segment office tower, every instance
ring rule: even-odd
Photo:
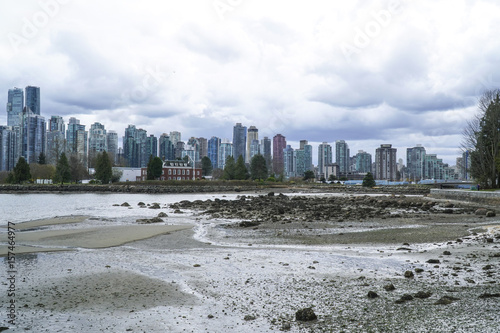
[[[175,148],[174,144],[171,140],[171,136],[165,133],[164,133],[160,136],[159,141],[159,157],[163,159],[161,160],[167,161],[176,159],[175,158]]]
[[[219,153],[219,159],[218,166],[220,169],[224,169],[226,160],[228,156],[233,156],[233,144],[228,140],[230,139],[223,139],[220,144]]]
[[[24,109],[24,94],[22,89],[18,88],[8,89],[7,110],[7,126],[21,126],[23,109]]]
[[[261,149],[259,140],[258,140],[255,139],[250,142],[249,150],[247,152],[249,156],[249,160],[250,159],[248,163],[250,163],[252,159],[255,155],[257,155],[261,154]]]
[[[260,150],[261,148],[261,153],[266,161],[266,165],[268,172],[271,172],[272,166],[272,157],[271,144],[271,140],[266,136],[261,141]]]
[[[17,145],[17,137],[16,133],[11,126],[0,126],[0,171],[8,171],[12,170],[17,162],[15,158],[15,149]]]
[[[199,146],[199,155],[200,159],[206,156],[208,156],[208,140],[205,138],[201,137],[197,138],[197,139]]]
[[[318,146],[318,176],[321,180],[322,177],[326,178],[326,166],[332,164],[332,147],[326,142],[324,142]]]
[[[364,150],[359,150],[357,154],[355,156],[355,171],[361,173],[365,173],[372,172],[372,158],[371,154],[368,153],[363,151]]]
[[[107,152],[114,165],[117,165],[119,160],[118,134],[114,131],[112,130],[108,130],[106,134],[107,148]]]
[[[245,161],[246,155],[246,142],[247,128],[240,123],[237,123],[233,128],[233,156],[236,162],[238,160],[239,156],[242,156]]]
[[[95,168],[95,164],[98,154],[108,150],[107,147],[107,132],[104,125],[98,122],[92,124],[89,131],[88,135],[89,139],[88,143],[89,167]]]
[[[65,128],[65,124],[63,118],[59,116],[51,116],[49,123],[47,135],[47,151],[46,158],[47,164],[55,165],[58,159],[62,153],[66,151],[66,141],[65,137],[66,133]]]
[[[138,153],[137,150],[138,149],[137,142],[137,129],[135,125],[129,125],[125,130],[125,134],[123,138],[123,152],[126,165],[130,167],[139,167]]]
[[[392,144],[383,144],[378,148],[376,149],[376,153],[375,162],[376,166],[375,179],[392,181],[396,180],[397,164],[397,148],[392,148]]]
[[[257,145],[258,143],[258,129],[254,126],[250,126],[248,129],[247,133],[246,146],[246,151],[245,162],[249,164],[251,160],[252,157],[257,154],[259,154],[255,152],[255,144],[252,140],[257,140]],[[254,151],[252,156],[251,147],[252,143],[254,146]]]
[[[182,141],[178,141],[175,146],[175,158],[178,159],[182,158],[183,154],[182,156],[183,153],[182,153],[185,147],[185,143]]]
[[[185,148],[183,149],[187,150],[191,150],[194,152],[184,153],[183,153],[182,157],[186,155],[187,154],[191,157],[193,158],[195,163],[200,161],[200,143],[197,138],[193,137],[191,137],[186,144]]]
[[[219,160],[220,156],[219,155],[219,151],[221,143],[221,139],[217,137],[213,136],[208,141],[208,147],[207,152],[208,150],[208,156],[212,164],[212,167],[214,170],[219,168]]]
[[[350,171],[350,153],[348,145],[344,140],[338,140],[335,144],[336,158],[336,162],[339,166],[340,170],[340,173],[346,173]]]
[[[283,151],[286,147],[286,138],[280,134],[278,134],[273,137],[273,171],[275,175],[280,175],[283,171],[284,173],[284,158]]]
[[[26,101],[25,106],[30,109],[33,113],[37,115],[41,115],[40,102],[40,87],[28,86],[25,89],[25,93]]]
[[[407,148],[407,176],[410,181],[419,181],[424,179],[424,165],[425,160],[426,152],[425,148],[421,145],[417,143],[416,147],[411,148]]]
[[[295,171],[296,167],[294,149],[289,145],[287,145],[283,150],[283,159],[284,171],[284,175],[287,179],[295,177]]]
[[[88,149],[88,133],[85,129],[85,125],[81,125],[79,120],[73,117],[70,117],[68,127],[66,133],[67,152],[71,155],[72,154],[76,155],[80,161],[85,163],[87,161]]]
[[[170,140],[174,146],[174,148],[177,144],[177,142],[181,141],[181,133],[177,131],[171,131],[169,137],[170,135]]]
[[[462,180],[469,180],[470,178],[470,172],[471,160],[470,156],[469,151],[463,151],[462,156],[457,158],[456,160],[456,164],[458,173],[458,178]]]
[[[158,157],[158,139],[152,134],[146,138],[146,156],[148,160],[148,164],[150,156],[157,157]]]
[[[32,112],[26,106],[23,113],[22,134],[22,154],[28,163],[37,163],[40,154],[46,155],[46,132],[47,126],[45,120],[45,118]]]

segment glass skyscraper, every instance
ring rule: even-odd
[[[213,136],[208,141],[208,156],[211,161],[213,169],[218,169],[219,167],[219,150],[221,142],[221,139],[217,137]]]
[[[26,100],[26,107],[30,109],[34,114],[39,115],[41,114],[40,105],[40,87],[28,86],[25,88]]]
[[[21,126],[23,109],[24,109],[24,94],[22,89],[18,88],[8,89],[7,110],[7,126]]]
[[[236,162],[240,155],[241,156],[242,156],[245,161],[246,155],[246,146],[247,132],[247,128],[240,123],[237,123],[233,128],[233,156]]]

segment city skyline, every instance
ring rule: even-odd
[[[95,11],[97,2],[51,0],[46,2],[15,2],[0,12],[0,28],[5,32],[0,42],[0,92],[27,84],[42,88],[41,114],[47,119],[52,115],[60,115],[66,120],[73,116],[88,125],[98,122],[119,133],[131,123],[159,137],[163,133],[176,130],[189,136],[231,138],[233,125],[238,122],[259,128],[259,138],[283,133],[292,147],[297,148],[300,140],[305,139],[315,148],[324,141],[346,140],[352,152],[364,150],[373,155],[381,143],[391,143],[399,152],[420,143],[452,166],[458,156],[462,130],[475,112],[477,99],[485,89],[500,87],[500,73],[497,67],[500,43],[494,35],[500,24],[495,15],[500,5],[490,1],[467,1],[422,3],[403,1],[373,1],[344,3],[321,1],[306,3],[247,1],[224,2],[226,7],[214,6],[218,1],[203,2],[195,7],[179,2],[99,3],[99,13]],[[6,113],[0,112],[0,124],[7,124]],[[5,106],[7,95],[1,93],[0,104]]]

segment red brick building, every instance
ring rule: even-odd
[[[202,168],[194,168],[186,162],[182,161],[165,161],[163,165],[163,169],[159,180],[193,180],[193,178],[198,179],[202,179]],[[143,181],[147,180],[147,168],[141,168],[141,175],[138,180],[142,180]],[[194,177],[192,176],[194,172]]]

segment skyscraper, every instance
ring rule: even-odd
[[[7,112],[7,126],[21,126],[23,109],[24,109],[24,94],[22,89],[18,88],[8,89]]]
[[[426,151],[423,145],[417,144],[417,146],[412,148],[407,148],[407,175],[410,181],[418,181],[424,178],[424,171]]]
[[[170,135],[164,133],[160,136],[159,141],[159,157],[166,161],[175,159],[175,148],[174,144],[171,140],[171,139]]]
[[[221,139],[217,137],[213,136],[208,141],[208,156],[212,164],[213,169],[218,169],[219,167],[219,151],[221,143]]]
[[[375,179],[392,181],[396,180],[397,164],[397,148],[392,148],[392,144],[383,144],[378,148],[376,150],[375,164],[376,166]]]
[[[45,118],[32,112],[26,106],[23,115],[22,138],[22,154],[28,163],[37,163],[40,154],[46,155],[46,125]]]
[[[115,131],[111,130],[107,131],[106,135],[107,147],[107,152],[113,162],[114,165],[118,164],[119,154],[118,139],[118,135]]]
[[[49,129],[47,133],[47,163],[55,165],[58,159],[62,153],[66,151],[66,141],[65,137],[66,133],[65,128],[65,124],[63,118],[59,116],[51,116],[49,124]]]
[[[261,152],[260,152],[263,156],[266,162],[266,164],[268,172],[271,172],[272,164],[272,157],[271,144],[271,140],[266,136],[261,141]]]
[[[15,148],[17,145],[16,141],[17,137],[11,126],[0,126],[0,171],[8,171],[12,170],[17,162],[15,158]]]
[[[332,147],[326,142],[324,142],[318,146],[318,177],[321,178],[323,177],[326,178],[326,166],[332,164]]]
[[[31,110],[34,114],[39,115],[41,114],[40,103],[40,87],[28,86],[25,89],[26,101],[25,106]]]
[[[339,166],[341,174],[342,173],[346,173],[350,171],[349,169],[350,161],[350,153],[348,145],[344,140],[339,140],[335,142],[336,154],[336,162]]]
[[[146,151],[145,153],[149,163],[149,160],[150,156],[153,156],[153,158],[158,156],[158,139],[152,134],[146,138]]]
[[[203,137],[198,137],[200,138],[197,138],[199,145],[199,155],[200,159],[206,156],[208,156],[208,141],[207,139]]]
[[[283,135],[279,134],[278,134],[273,137],[273,171],[275,175],[280,175],[283,171],[284,173],[284,151],[283,151],[286,147],[286,139]]]
[[[219,152],[219,159],[218,166],[220,169],[224,169],[227,157],[229,156],[233,156],[233,144],[228,140],[230,139],[222,139],[221,142]]]
[[[294,149],[289,145],[287,145],[285,149],[283,149],[284,174],[287,179],[295,177],[296,161],[296,156],[294,153]]]
[[[236,162],[240,155],[241,156],[242,156],[245,161],[246,155],[246,146],[247,132],[247,128],[240,123],[237,123],[233,128],[233,156]]]
[[[74,154],[83,162],[87,162],[88,148],[88,133],[85,129],[85,125],[81,125],[79,120],[73,117],[72,116],[69,120],[68,128],[66,132],[67,152],[70,154]]]
[[[355,157],[356,172],[363,173],[373,172],[372,171],[372,158],[371,154],[368,153],[363,151],[364,150],[359,150]]]
[[[95,160],[98,154],[108,150],[107,147],[107,132],[104,125],[98,122],[92,124],[90,128],[88,136],[89,136],[88,151],[89,149],[89,167],[95,167]]]
[[[252,157],[257,154],[259,154],[255,152],[255,144],[252,140],[257,140],[257,145],[258,143],[258,129],[254,126],[250,126],[248,129],[247,133],[246,150],[246,154],[245,161],[246,163],[250,163]],[[251,147],[252,143],[254,146],[254,151],[252,156]]]
[[[308,144],[308,140],[300,140],[300,149],[295,150],[294,155],[295,153],[295,162],[296,166],[295,173],[297,177],[303,177],[306,171],[312,170],[312,146]]]

